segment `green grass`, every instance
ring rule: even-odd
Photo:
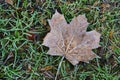
[[[85,63],[79,62],[81,63],[76,66],[72,66],[68,61],[64,59],[61,66],[60,71],[58,76],[59,80],[119,80],[120,78],[120,1],[118,0],[98,0],[96,6],[92,5],[97,1],[95,0],[79,0],[73,1],[55,0],[57,1],[48,0],[38,3],[35,2],[35,0],[23,0],[24,2],[20,2],[21,0],[14,0],[14,5],[12,6],[8,4],[4,3],[0,4],[0,79],[3,80],[55,80],[49,76],[47,78],[47,74],[48,74],[54,77],[57,71],[58,67],[59,64],[62,57],[55,57],[47,55],[48,48],[45,47],[41,45],[44,37],[50,30],[49,27],[47,20],[51,18],[55,11],[56,10],[64,15],[68,23],[70,22],[72,18],[79,15],[80,14],[85,14],[88,19],[88,21],[90,24],[88,27],[88,31],[93,30],[95,30],[102,34],[100,43],[101,47],[93,51],[98,55],[102,58],[95,59],[89,62],[90,63]],[[29,39],[25,36],[30,35],[31,28],[34,29],[33,33],[37,35],[37,37],[33,41]],[[112,6],[108,7],[103,13],[103,7],[100,6],[104,3],[108,3]],[[41,68],[43,68],[47,66],[53,66],[53,68],[47,71],[41,71]],[[14,55],[13,56],[9,58],[10,54]],[[110,37],[110,32],[112,35],[111,39]],[[102,19],[106,17],[106,18],[107,19],[103,20]],[[107,1],[105,2],[102,1]]]

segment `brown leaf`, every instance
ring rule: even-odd
[[[109,8],[110,6],[110,4],[104,4],[104,3],[100,6],[104,8]]]
[[[105,3],[101,4],[102,9],[102,13],[103,13],[110,8],[110,4],[106,4]]]
[[[5,2],[10,4],[13,5],[13,0],[5,0]]]
[[[27,71],[30,72],[32,71],[31,66],[32,65],[28,64],[28,68]]]
[[[113,33],[114,33],[112,29],[109,33],[109,38],[112,39],[113,37]]]
[[[54,67],[52,66],[47,66],[43,68],[41,68],[41,71],[47,71],[52,69]]]
[[[99,47],[100,35],[99,33],[94,30],[89,32],[86,32],[87,27],[89,23],[87,21],[87,17],[86,19],[85,15],[80,15],[77,17],[73,18],[71,22],[70,23],[70,24],[67,23],[63,15],[62,15],[56,11],[57,12],[53,15],[52,19],[48,20],[49,24],[51,28],[51,30],[46,36],[44,39],[43,45],[48,46],[46,47],[50,47],[49,48],[48,54],[50,55],[59,56],[65,56],[66,59],[74,65],[78,64],[80,62],[78,61],[87,62],[90,60],[91,60],[96,57],[96,54],[91,50]]]

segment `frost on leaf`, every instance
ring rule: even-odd
[[[87,17],[86,19],[85,15],[80,15],[77,17],[73,18],[71,22],[68,24],[65,19],[63,15],[62,15],[56,11],[57,12],[53,15],[52,19],[48,20],[51,30],[46,36],[44,39],[43,44],[44,45],[48,47],[49,47],[48,55],[49,53],[49,55],[60,56],[64,56],[68,61],[74,65],[78,64],[79,62],[80,61],[85,62],[89,62],[89,60],[91,60],[97,56],[92,50],[93,49],[97,48],[101,45],[99,45],[100,38],[100,34],[94,30],[89,32],[86,32],[87,27],[89,23],[87,21]]]

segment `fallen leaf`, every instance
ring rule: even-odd
[[[52,66],[47,66],[43,68],[41,68],[41,71],[47,71],[52,69],[54,67]]]
[[[110,4],[106,4],[104,3],[102,4],[101,5],[102,9],[102,13],[104,13],[109,7],[110,9]]]
[[[28,64],[28,68],[27,71],[30,72],[32,71],[31,66],[32,65]]]
[[[109,33],[109,38],[112,39],[113,35],[113,31],[112,29]]]
[[[48,50],[47,54],[55,56],[64,56],[68,61],[74,65],[78,64],[79,62],[80,61],[85,62],[89,62],[89,60],[91,60],[97,56],[92,50],[93,49],[97,48],[101,45],[99,45],[100,38],[100,34],[94,30],[92,31],[86,32],[87,27],[89,23],[87,21],[87,17],[86,19],[85,15],[80,15],[77,17],[73,18],[71,22],[68,24],[65,19],[63,15],[62,15],[56,11],[57,12],[53,15],[52,19],[48,20],[51,30],[46,36],[44,39],[43,44],[44,45],[48,47],[49,47],[49,52]]]
[[[104,4],[104,3],[100,6],[103,7],[105,10],[105,8],[109,8],[110,6],[110,4]]]
[[[13,5],[13,0],[5,0],[5,2],[10,4]]]

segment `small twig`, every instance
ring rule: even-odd
[[[57,80],[57,77],[59,73],[61,65],[64,59],[64,56],[63,56],[59,64],[57,71],[55,78],[55,80]]]

